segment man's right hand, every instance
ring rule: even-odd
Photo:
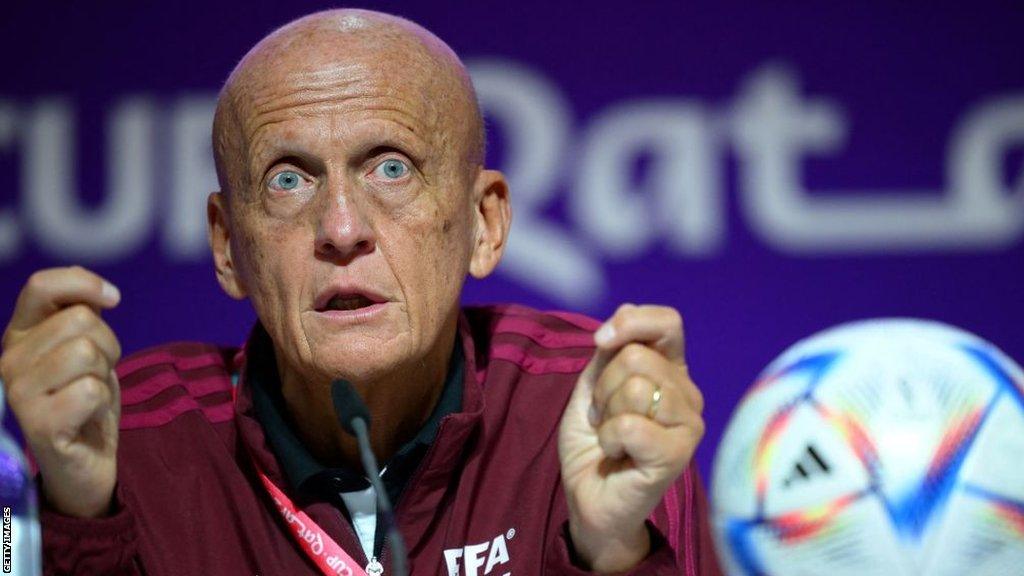
[[[99,517],[109,513],[116,483],[116,457],[120,411],[120,392],[114,368],[121,354],[119,342],[111,329],[100,317],[99,310],[115,307],[121,299],[117,288],[94,273],[79,267],[40,270],[31,276],[19,295],[13,315],[3,335],[0,371],[8,402],[20,425],[40,470],[43,490],[51,506],[63,514],[79,517]]]

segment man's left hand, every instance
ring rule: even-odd
[[[690,378],[684,356],[684,340],[681,316],[669,307],[623,305],[595,334],[596,352],[581,375],[561,421],[559,443],[562,479],[569,506],[570,535],[576,552],[593,572],[604,573],[627,570],[639,564],[650,552],[650,537],[644,522],[670,486],[689,463],[705,428],[702,418],[703,396]]]

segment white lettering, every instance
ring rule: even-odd
[[[477,60],[469,64],[477,94],[489,123],[500,125],[505,156],[499,163],[510,184],[513,207],[512,232],[500,271],[518,281],[545,294],[567,302],[592,303],[600,301],[606,290],[604,275],[598,263],[575,238],[541,216],[541,212],[553,201],[556,188],[570,172],[566,155],[569,145],[569,109],[560,93],[546,78],[519,63],[496,60]]]
[[[483,554],[488,550],[489,542],[485,542],[479,544],[469,545],[464,548],[464,565],[466,576],[478,576],[478,569],[484,565],[485,561]]]
[[[318,556],[322,555],[324,546],[320,531],[308,529],[299,515],[294,512],[291,508],[275,498],[275,502],[278,506],[279,510],[286,522],[295,526],[295,533],[299,539],[309,544],[311,552]]]
[[[661,234],[667,235],[679,253],[698,256],[708,255],[718,248],[724,238],[724,219],[717,167],[714,162],[715,146],[705,125],[705,115],[698,105],[681,101],[640,101],[620,105],[597,116],[584,138],[576,184],[569,205],[576,222],[608,256],[626,260],[638,256]],[[637,188],[632,168],[638,157],[646,151],[652,159]]]
[[[318,556],[322,554],[324,546],[321,533],[319,530],[307,532],[305,538],[311,545],[311,551]]]
[[[504,535],[500,535],[492,541],[484,573],[491,574],[493,568],[497,565],[509,562],[509,556]]]
[[[447,549],[444,552],[447,576],[480,576],[479,569],[483,567],[483,576],[491,575],[494,567],[511,562],[505,535],[501,533],[492,540],[459,548]],[[514,530],[509,532],[514,534]],[[506,571],[506,575],[511,573]]]
[[[354,574],[350,566],[345,561],[338,557],[333,555],[328,555],[326,559],[327,564],[335,573],[344,576],[351,576]]]
[[[1015,183],[1004,183],[1003,169],[1006,156],[1009,151],[1024,144],[1024,96],[994,98],[969,110],[964,120],[959,123],[952,136],[948,170],[951,190],[965,233],[967,246],[996,246],[1009,244],[1019,239],[1024,228],[1024,168],[1016,175]]]
[[[945,183],[934,190],[810,190],[804,181],[806,159],[841,153],[851,122],[836,99],[801,96],[796,72],[775,65],[758,69],[745,79],[732,106],[718,111],[686,98],[618,102],[598,114],[582,129],[572,127],[573,112],[560,89],[539,71],[509,60],[476,60],[469,65],[486,118],[501,136],[503,157],[495,159],[510,181],[514,209],[513,230],[500,273],[558,302],[586,308],[602,302],[609,286],[602,260],[631,260],[660,244],[682,258],[708,258],[721,254],[726,237],[725,194],[721,180],[728,145],[735,148],[738,168],[738,204],[748,225],[767,244],[786,253],[813,254],[986,250],[1010,247],[1024,236],[1024,171],[1006,177],[1007,153],[1024,143],[1024,95],[1003,95],[972,105],[952,128],[944,158]],[[19,205],[0,206],[0,263],[17,258],[30,241],[60,260],[90,263],[115,261],[136,254],[156,231],[167,258],[188,263],[207,258],[205,199],[217,187],[209,136],[215,96],[206,93],[185,96],[164,106],[153,98],[128,98],[114,103],[106,118],[106,188],[95,206],[85,203],[77,186],[74,104],[67,99],[45,98],[21,105],[0,98],[0,149],[21,156]],[[550,210],[564,208],[570,224],[550,219]],[[157,162],[156,151],[169,154],[166,162]]]
[[[453,549],[445,549],[444,554],[448,576],[459,576],[459,561],[463,555],[463,548],[455,548]]]
[[[72,133],[74,124],[70,103],[49,98],[39,102],[30,110],[25,128],[25,145],[23,163],[25,217],[39,245],[52,254],[60,257],[91,262],[109,261],[132,253],[141,246],[150,228],[154,194],[151,186],[154,173],[153,161],[153,113],[151,103],[141,99],[129,99],[116,106],[110,116],[107,127],[107,178],[110,183],[105,200],[95,211],[81,206],[74,182],[76,156]]]
[[[794,74],[782,68],[766,68],[753,76],[740,96],[733,122],[740,162],[742,205],[753,228],[768,242],[785,251],[804,253],[907,251],[996,247],[1018,240],[1024,225],[1024,202],[1008,199],[999,169],[1007,147],[1024,139],[1024,101],[1020,98],[1001,100],[973,112],[954,133],[948,167],[950,189],[946,191],[924,190],[827,193],[812,196],[801,181],[803,155],[836,152],[847,131],[847,121],[837,103],[823,99],[800,101]]]
[[[171,114],[171,168],[170,172],[171,192],[169,196],[170,204],[163,230],[163,242],[168,255],[176,260],[185,261],[201,260],[208,257],[206,202],[209,194],[218,189],[218,185],[213,160],[210,135],[216,102],[215,98],[204,95],[186,97],[176,103]]]

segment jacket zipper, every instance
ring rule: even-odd
[[[442,419],[434,439],[413,475],[409,480],[398,499],[393,506],[393,520],[396,526],[401,506],[407,499],[409,488],[415,485],[423,474],[426,467],[435,451],[448,420],[453,415],[449,414]],[[387,546],[389,530],[385,532],[382,542],[379,560],[383,570],[382,575],[388,571],[391,567],[390,548]]]

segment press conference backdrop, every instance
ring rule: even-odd
[[[688,363],[707,397],[708,435],[698,456],[705,472],[730,411],[761,367],[791,342],[833,323],[874,316],[923,316],[956,324],[994,341],[1019,360],[1024,360],[1024,42],[1024,9],[1019,3],[863,2],[519,2],[367,2],[361,5],[398,13],[421,23],[449,42],[470,66],[488,122],[490,164],[505,171],[512,186],[514,225],[506,256],[495,277],[467,285],[468,302],[513,301],[606,316],[622,301],[675,305],[685,317]],[[230,301],[216,286],[205,238],[205,198],[216,186],[208,136],[217,88],[244,52],[273,27],[326,5],[314,2],[234,3],[58,3],[5,6],[0,21],[0,267],[0,314],[6,323],[23,280],[36,268],[73,263],[89,266],[121,286],[123,304],[105,315],[128,352],[175,338],[241,344],[254,317],[247,304]]]

